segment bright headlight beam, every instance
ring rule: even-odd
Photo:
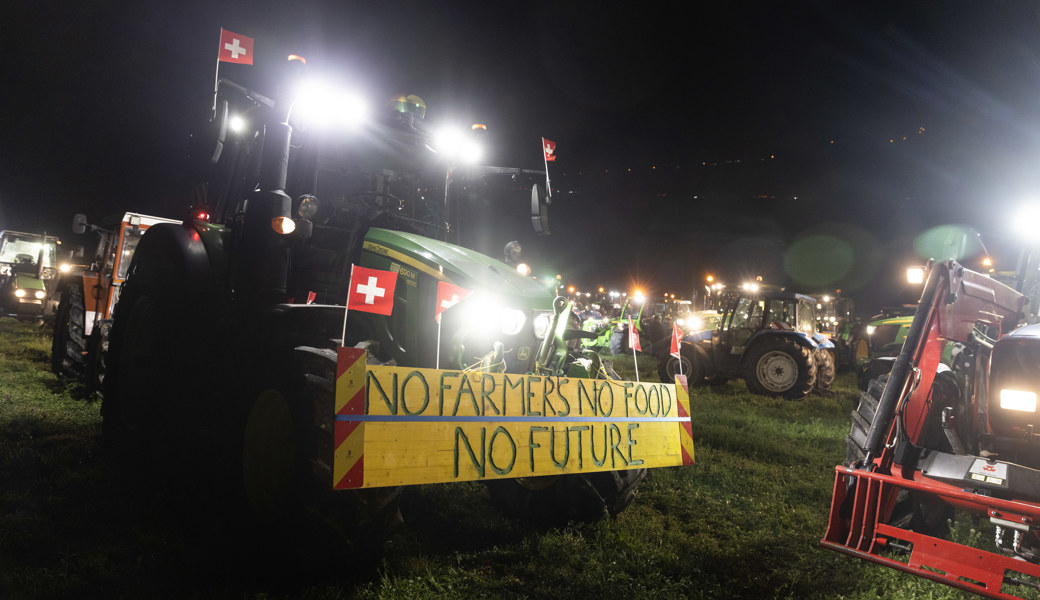
[[[1035,412],[1037,405],[1037,396],[1036,392],[1018,390],[1002,389],[1000,392],[1000,405],[1002,409],[1026,412]]]

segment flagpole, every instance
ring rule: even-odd
[[[439,369],[440,346],[441,344],[441,321],[438,317],[437,322],[436,350],[435,368]]]
[[[212,111],[215,116],[216,113],[216,105],[219,86],[219,76],[220,54],[221,47],[220,42],[223,38],[223,28],[220,29],[220,39],[218,39],[218,49],[215,73],[214,91],[213,98]]]
[[[545,149],[545,138],[541,137],[542,145],[543,162],[545,169],[546,178],[547,198],[548,198],[547,203],[551,204],[551,183],[549,173],[548,164],[547,153]]]
[[[635,375],[637,384],[639,381],[639,373],[638,368],[637,353],[634,347],[632,348],[635,370]]]
[[[350,289],[351,291],[355,265],[352,264],[350,277],[348,283],[348,296],[345,302],[344,309],[344,318],[341,339],[341,347],[345,347],[345,338],[347,326],[347,320],[349,311],[350,297]]]

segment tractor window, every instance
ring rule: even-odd
[[[769,308],[766,319],[768,324],[784,325],[785,328],[789,326],[794,326],[796,318],[796,307],[793,301],[785,300],[775,300],[769,303]]]
[[[758,299],[745,297],[739,300],[730,318],[726,329],[744,328],[757,329],[761,326],[762,318],[764,307],[764,301]]]
[[[798,302],[795,325],[797,330],[809,335],[813,335],[816,330],[816,325],[814,321],[814,304],[812,300],[801,298]]]
[[[131,227],[127,227],[124,232],[124,238],[119,257],[117,257],[118,265],[116,276],[119,279],[126,279],[127,273],[131,262],[132,256],[145,230]]]
[[[36,270],[39,258],[43,257],[43,268],[55,266],[56,261],[56,245],[55,241],[49,241],[45,244],[42,243],[42,236],[30,236],[6,234],[0,243],[0,263],[8,263],[24,269]]]

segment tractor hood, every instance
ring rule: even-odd
[[[377,254],[382,254],[392,261],[434,277],[474,291],[484,291],[510,300],[510,304],[531,309],[551,310],[554,294],[533,279],[521,275],[508,265],[473,250],[411,233],[373,228],[368,231],[365,240],[365,250]]]

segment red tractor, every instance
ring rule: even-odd
[[[1028,299],[1013,288],[951,262],[933,264],[909,333],[891,372],[872,381],[853,415],[845,465],[837,467],[829,522],[822,546],[969,591],[994,598],[1035,597],[1040,589],[1040,477],[1040,325],[1018,326],[1027,313]],[[951,534],[951,524],[964,523],[967,515],[983,533],[977,548],[972,536]]]
[[[136,247],[142,236],[149,227],[158,223],[181,223],[175,220],[129,212],[106,219],[101,225],[88,224],[86,215],[76,214],[73,220],[73,233],[82,234],[88,230],[96,232],[99,237],[96,253],[92,263],[85,269],[63,273],[55,286],[58,296],[52,347],[52,369],[55,374],[67,378],[86,382],[91,390],[98,390],[103,379],[111,318]]]

